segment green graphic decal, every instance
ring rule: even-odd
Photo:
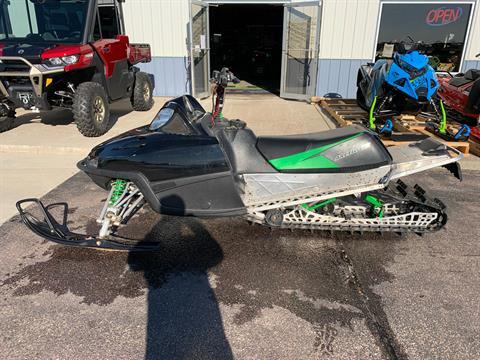
[[[278,170],[310,169],[323,168],[338,168],[338,165],[333,161],[319,154],[333,147],[357,137],[364,133],[359,133],[352,136],[334,143],[303,152],[294,154],[279,158],[270,160],[270,164]]]

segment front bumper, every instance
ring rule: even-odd
[[[12,56],[0,56],[0,94],[11,101],[18,107],[22,107],[26,109],[38,108],[46,110],[50,108],[44,90],[46,86],[47,77],[64,72],[64,66],[51,68],[41,64],[33,64],[24,58]],[[20,67],[20,70],[15,70],[15,66]]]

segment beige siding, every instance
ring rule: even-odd
[[[126,32],[129,36],[131,42],[142,42],[149,43],[152,48],[152,55],[164,57],[182,57],[187,56],[187,27],[189,15],[188,0],[128,0],[123,4]]]
[[[339,59],[362,59],[371,58],[373,55],[377,22],[376,20],[379,9],[379,0],[323,0],[321,32],[320,43],[320,58]]]
[[[377,19],[379,12],[380,0],[323,0],[319,58],[325,59],[368,59],[373,57],[377,25]],[[189,18],[189,0],[128,0],[123,4],[125,16],[125,22],[127,33],[133,42],[146,42],[152,45],[153,56],[170,57],[183,57],[188,55],[186,43],[187,39],[187,29]],[[480,2],[477,2],[467,52],[466,60],[474,60],[476,54],[480,52]]]
[[[480,60],[480,58],[475,58],[476,54],[480,53],[480,0],[476,5],[475,12],[469,38],[469,47],[467,48],[465,60]]]

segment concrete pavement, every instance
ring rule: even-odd
[[[159,216],[146,208],[123,229],[120,235],[162,242],[162,251],[152,254],[104,252],[58,246],[40,239],[24,227],[16,215],[0,227],[0,355],[9,359],[91,358],[96,359],[384,359],[424,359],[431,358],[468,359],[480,357],[479,327],[480,309],[477,299],[480,288],[478,186],[479,172],[466,170],[464,183],[460,183],[443,168],[406,181],[410,183],[417,181],[448,205],[449,222],[443,231],[425,236],[358,235],[279,231],[248,225],[240,218],[205,220]],[[28,115],[20,118],[21,126],[0,136],[1,205],[0,222],[14,213],[13,201],[25,196],[39,196],[52,189],[43,199],[47,203],[67,201],[70,206],[68,225],[75,232],[96,232],[95,218],[106,195],[83,174],[74,175],[74,163],[86,155],[92,146],[125,130],[148,123],[166,99],[157,99],[155,110],[148,113],[128,113],[128,104],[117,104],[118,121],[105,137],[94,139],[83,138],[68,120],[69,112],[49,113],[43,124]],[[224,115],[231,118],[241,117],[259,134],[300,133],[325,130],[327,125],[311,105],[266,97],[247,98],[241,95],[228,97]],[[464,168],[478,168],[478,159],[469,157]],[[55,118],[62,123],[52,128]],[[209,109],[209,99],[202,104]]]
[[[476,359],[480,357],[479,318],[480,265],[478,239],[480,216],[476,202],[479,172],[466,171],[464,183],[460,183],[445,170],[434,170],[423,175],[420,183],[434,196],[441,198],[448,206],[449,222],[444,230],[423,236],[326,234],[321,232],[271,230],[260,226],[251,226],[240,218],[207,220],[159,216],[146,208],[119,232],[124,237],[161,242],[161,251],[149,254],[109,252],[63,247],[41,240],[26,229],[17,217],[0,227],[0,352],[5,359],[87,358],[92,359],[455,359]],[[44,197],[45,204],[66,200],[70,205],[68,225],[77,232],[95,231],[95,219],[106,193],[79,173]],[[411,185],[419,179],[410,178],[405,181]]]

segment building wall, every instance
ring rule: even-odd
[[[317,77],[317,95],[322,96],[329,92],[339,93],[344,97],[355,97],[357,71],[360,65],[372,60],[374,49],[377,22],[376,22],[380,1],[376,0],[323,0],[320,41],[319,62]]]
[[[480,1],[477,0],[476,7],[470,32],[470,37],[467,49],[462,71],[465,71],[472,68],[480,69],[480,57],[476,58],[475,55],[480,53]]]
[[[175,96],[189,92],[188,72],[187,29],[189,18],[189,0],[127,0],[123,4],[126,32],[129,36],[131,42],[150,43],[152,50],[152,62],[145,64],[140,64],[141,69],[155,75],[155,96]]]
[[[359,65],[373,60],[377,26],[381,0],[323,0],[320,36],[320,47],[317,78],[317,95],[321,96],[329,92],[336,92],[345,97],[355,97],[356,87],[356,76]],[[188,79],[188,54],[187,43],[189,16],[189,0],[128,0],[123,3],[126,30],[132,42],[145,42],[152,46],[152,63],[142,64],[141,68],[155,75],[156,88],[154,94],[158,96],[174,96],[189,92],[190,86]],[[473,21],[463,66],[463,70],[470,68],[480,68],[480,59],[475,59],[475,54],[480,53],[480,1],[477,0]]]

